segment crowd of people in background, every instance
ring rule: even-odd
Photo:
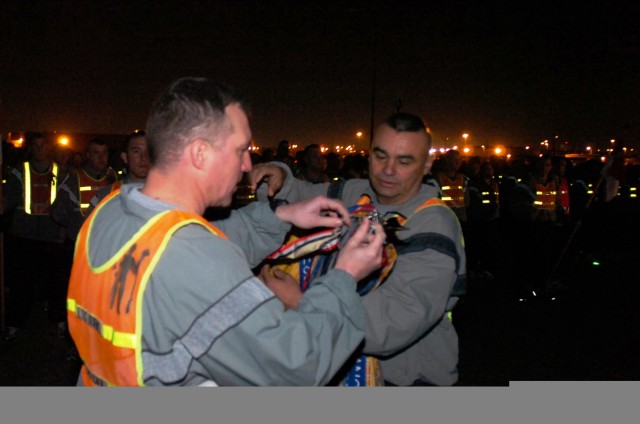
[[[23,149],[8,151],[3,166],[2,232],[6,233],[5,248],[6,288],[5,337],[9,339],[16,337],[27,322],[35,305],[44,307],[51,323],[55,325],[59,336],[69,343],[68,357],[72,360],[76,358],[75,350],[69,338],[66,320],[66,295],[76,238],[82,224],[99,199],[100,189],[111,190],[136,176],[146,177],[146,143],[143,132],[136,131],[127,137],[122,147],[121,162],[115,162],[106,142],[97,138],[90,140],[83,152],[75,152],[55,144],[42,132],[27,132]],[[114,169],[117,163],[124,164],[119,173]]]

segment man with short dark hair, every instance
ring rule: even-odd
[[[297,311],[289,310],[251,271],[281,244],[292,223],[302,228],[337,227],[349,223],[348,212],[339,201],[319,196],[297,204],[255,202],[232,212],[228,219],[211,224],[201,217],[207,207],[228,207],[243,173],[252,170],[248,149],[252,138],[243,98],[232,88],[205,78],[182,78],[169,86],[153,104],[146,128],[151,167],[144,185],[127,184],[102,201],[84,224],[79,235],[68,295],[69,327],[83,362],[79,385],[319,385],[327,383],[361,342],[364,335],[364,317],[361,303],[355,291],[356,282],[380,267],[384,234],[380,224],[365,222],[341,252],[334,271],[314,280]]]
[[[123,184],[138,183],[145,183],[149,168],[148,155],[148,149],[145,132],[140,130],[136,130],[129,135],[123,144],[120,155],[122,161],[126,167],[124,177],[108,186],[102,187],[91,200],[85,219],[89,215],[102,199],[103,199],[111,192],[120,188]]]
[[[274,160],[279,161],[285,163],[288,167],[293,167],[293,157],[289,154],[290,144],[288,140],[281,140],[278,144],[275,155]]]
[[[369,198],[377,210],[388,220],[394,218],[404,226],[397,232],[394,244],[398,254],[397,262],[385,282],[362,298],[367,322],[367,330],[363,353],[379,358],[383,378],[388,385],[453,385],[458,379],[458,338],[450,316],[466,281],[466,271],[464,245],[460,225],[453,212],[439,200],[437,188],[422,183],[422,179],[430,170],[434,158],[430,155],[431,137],[423,121],[415,115],[397,112],[377,128],[370,148],[369,165],[370,180],[353,179],[337,183],[311,184],[295,179],[283,165],[275,163],[257,165],[251,173],[251,181],[255,186],[265,179],[268,183],[269,194],[293,201],[320,194],[331,194],[343,200],[346,205],[354,205],[364,197]],[[278,285],[268,281],[273,287],[280,287],[294,305],[296,296],[305,299],[296,282],[280,274]],[[264,201],[267,196],[262,187],[258,192],[259,199]]]
[[[327,162],[319,144],[310,144],[303,150],[303,160],[301,164],[299,164],[297,178],[313,183],[321,183],[329,181],[329,179],[326,173]]]
[[[470,199],[468,193],[468,178],[460,171],[462,164],[462,160],[460,151],[454,149],[450,149],[442,155],[441,160],[442,163],[440,171],[435,175],[437,181],[442,191],[442,198],[446,203],[455,213],[462,225],[466,225],[467,219],[467,208],[469,207]]]
[[[87,215],[92,199],[102,187],[109,186],[117,180],[117,174],[109,165],[109,156],[108,147],[105,140],[94,138],[89,143],[85,151],[86,162],[83,167],[69,173],[59,186],[59,193],[51,209],[52,218],[60,225],[65,228],[67,241],[73,245],[79,230]]]

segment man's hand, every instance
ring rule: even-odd
[[[279,166],[267,163],[262,163],[260,164],[256,164],[249,173],[249,181],[254,192],[262,182],[266,182],[268,186],[268,196],[271,197],[275,195],[282,187],[287,176],[286,171]]]
[[[308,229],[318,227],[329,227],[333,228],[351,224],[348,211],[341,201],[321,196],[317,196],[307,200],[291,204],[278,206],[275,212],[281,220],[303,229]]]
[[[289,274],[277,268],[272,268],[267,264],[262,267],[259,277],[265,284],[281,301],[285,306],[286,309],[297,309],[303,294],[297,281]]]
[[[384,230],[380,223],[370,221],[369,219],[364,219],[361,223],[359,228],[355,231],[340,252],[334,268],[340,269],[352,275],[356,281],[360,281],[375,270],[381,267],[382,259],[383,243],[386,237]]]

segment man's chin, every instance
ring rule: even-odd
[[[393,196],[394,192],[394,187],[391,186],[387,184],[383,184],[379,182],[372,182],[372,187],[377,194],[387,196]]]
[[[214,208],[224,208],[228,207],[232,205],[233,197],[233,193],[228,193],[230,194],[224,195],[220,194],[214,198],[208,198],[209,202],[207,203],[207,207]]]

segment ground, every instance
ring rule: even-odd
[[[564,282],[569,287],[546,298],[533,298],[523,301],[504,295],[508,281],[476,281],[475,289],[456,309],[454,321],[460,337],[460,386],[503,386],[511,381],[640,381],[640,366],[636,363],[640,353],[640,327],[636,324],[640,318],[640,310],[636,304],[640,290],[637,265],[640,258],[640,251],[610,253],[595,266],[591,257],[577,258]]]

